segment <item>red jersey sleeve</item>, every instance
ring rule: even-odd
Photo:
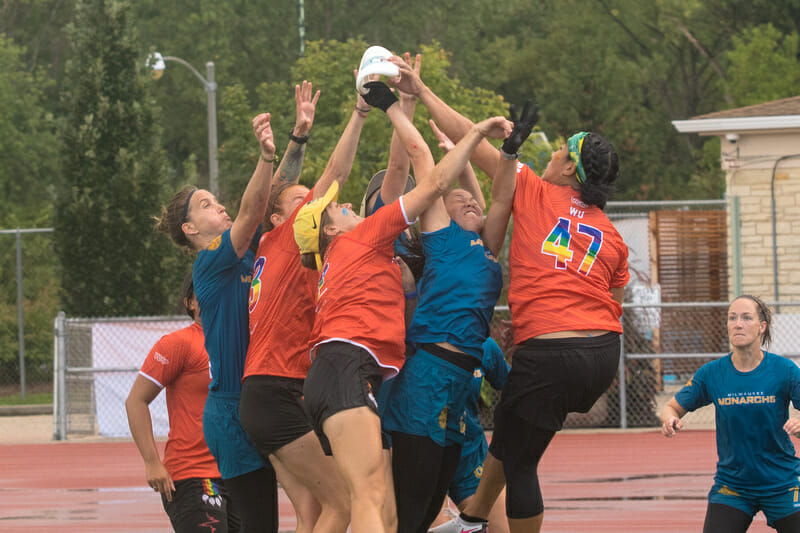
[[[395,201],[377,211],[358,225],[352,232],[351,238],[377,249],[392,248],[394,242],[403,230],[414,223],[408,220],[403,202],[402,196]]]
[[[186,345],[178,331],[162,337],[153,347],[147,356],[141,368],[140,373],[161,388],[167,387],[180,375],[184,367],[186,355]]]

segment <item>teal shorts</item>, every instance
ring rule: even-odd
[[[422,349],[418,349],[415,354],[407,359],[399,374],[395,377],[385,407],[382,423],[384,429],[389,432],[398,432],[419,436],[428,437],[440,446],[463,445],[465,429],[465,407],[471,388],[473,373],[429,353]]]
[[[774,527],[775,521],[800,511],[800,485],[779,490],[767,495],[755,495],[748,491],[737,489],[732,489],[720,483],[715,483],[708,495],[709,503],[721,504],[733,507],[753,516],[759,511],[763,511],[769,526]]]
[[[242,428],[238,414],[239,395],[209,392],[203,413],[203,430],[206,443],[212,455],[216,460],[222,479],[229,479],[243,475],[265,467],[265,463]]]
[[[448,488],[448,495],[457,505],[476,492],[483,470],[483,464],[488,451],[488,444],[482,427],[478,419],[472,419],[472,415],[468,413],[467,434],[462,450],[461,458],[456,472]],[[478,429],[469,428],[473,423]]]

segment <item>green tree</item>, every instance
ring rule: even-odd
[[[321,174],[352,112],[356,97],[353,71],[358,65],[363,53],[369,45],[361,40],[350,39],[346,41],[315,41],[307,43],[305,57],[298,60],[292,68],[291,83],[264,83],[255,90],[256,108],[248,107],[249,98],[243,86],[227,88],[223,96],[223,115],[228,124],[238,124],[224,140],[221,147],[221,167],[225,167],[231,188],[226,193],[226,197],[233,198],[240,194],[258,156],[258,146],[252,139],[249,119],[258,112],[270,111],[279,151],[288,144],[288,133],[294,123],[294,84],[306,79],[322,91],[307,149],[301,182],[311,186]],[[494,115],[508,113],[502,97],[484,89],[471,88],[449,74],[450,55],[436,44],[420,46],[423,55],[422,74],[426,82],[440,95],[462,113],[477,120]],[[373,111],[365,124],[351,175],[340,196],[345,201],[359,205],[370,177],[387,164],[392,128],[388,119],[380,111]],[[427,123],[431,115],[419,104],[413,122],[434,149],[434,156],[437,160],[443,156],[436,147],[438,142]],[[539,160],[541,148],[531,143],[530,159]],[[482,175],[485,192],[489,191],[488,179]]]
[[[542,127],[551,138],[565,137],[579,130],[597,131],[607,137],[620,153],[621,173],[614,199],[655,199],[682,198],[689,193],[686,183],[697,170],[695,159],[704,140],[681,136],[671,125],[671,120],[714,110],[725,106],[723,74],[717,57],[729,36],[704,21],[703,3],[678,0],[652,3],[629,0],[600,0],[589,3],[578,0],[547,1],[536,2],[540,10],[520,9],[518,19],[509,19],[500,39],[491,44],[497,67],[493,76],[502,93],[511,101],[520,101],[533,94],[542,107]],[[529,32],[512,31],[519,26],[530,28]],[[706,42],[716,43],[710,53]],[[547,17],[536,16],[547,12]]]
[[[43,91],[51,82],[38,70],[29,73],[24,62],[24,50],[0,33],[0,227],[28,227],[48,224],[50,207],[54,197],[52,188],[57,168],[58,146],[53,117],[44,108]]]
[[[151,216],[165,200],[167,176],[154,109],[146,97],[144,77],[137,67],[142,56],[131,27],[130,8],[127,2],[111,0],[86,0],[77,3],[75,21],[69,28],[71,51],[64,97],[69,111],[63,131],[65,151],[62,161],[64,178],[56,209],[56,251],[62,266],[62,294],[64,309],[69,315],[94,316],[156,314],[165,310],[185,270],[172,268],[175,254],[165,239],[153,233]]]
[[[25,50],[0,33],[0,228],[16,228],[43,227],[51,224],[51,207],[55,196],[53,188],[57,169],[58,142],[52,115],[45,110],[44,93],[52,83],[40,69],[29,70],[25,62]],[[28,382],[33,382],[47,377],[47,373],[39,370],[52,361],[52,320],[57,310],[57,284],[54,278],[57,263],[52,253],[51,235],[24,234],[22,238],[23,309]],[[18,309],[16,284],[17,268],[14,235],[1,235],[0,240],[0,336],[0,383],[17,383],[19,378]]]
[[[742,35],[733,38],[733,49],[728,52],[730,63],[728,73],[734,99],[734,107],[745,106],[797,95],[800,84],[800,63],[798,59],[800,52],[798,32],[784,34],[770,24],[744,30]]]
[[[291,68],[298,55],[299,45],[296,22],[297,6],[296,0],[273,0],[269,2],[221,2],[209,0],[177,0],[166,2],[155,0],[138,0],[134,6],[135,23],[145,48],[185,59],[205,76],[205,63],[212,60],[215,64],[215,75],[218,85],[218,134],[220,141],[230,135],[238,135],[239,122],[228,123],[223,107],[223,93],[230,87],[238,86],[245,89],[248,107],[255,108],[254,89],[262,83],[287,82]],[[201,186],[207,186],[208,174],[206,95],[197,79],[186,69],[173,63],[167,63],[167,72],[153,87],[153,95],[163,108],[163,138],[170,164],[178,174],[180,182],[194,182]],[[230,179],[225,168],[220,168],[219,182],[223,192]]]

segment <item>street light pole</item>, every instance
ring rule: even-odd
[[[304,0],[298,0],[298,24],[299,46],[299,56],[304,58],[305,50],[305,21],[304,4]]]
[[[215,82],[215,64],[211,61],[207,61],[206,66],[207,82],[204,84],[207,95],[208,144],[209,158],[209,189],[212,194],[218,195],[218,181],[217,134],[216,93],[217,86]]]
[[[209,189],[212,194],[218,195],[218,173],[217,140],[216,94],[217,86],[215,79],[215,64],[210,61],[206,63],[206,77],[202,76],[193,66],[181,58],[172,56],[163,56],[157,52],[153,52],[148,56],[146,64],[153,72],[154,79],[159,79],[165,69],[165,61],[171,61],[176,62],[186,67],[202,82],[207,95],[208,148],[209,156]]]

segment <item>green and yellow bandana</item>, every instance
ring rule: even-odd
[[[580,183],[584,183],[586,180],[586,174],[581,159],[581,152],[584,139],[590,132],[580,132],[575,134],[568,139],[568,149],[570,157],[576,165],[576,172],[577,178]]]

